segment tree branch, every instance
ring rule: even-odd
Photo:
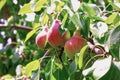
[[[27,30],[31,31],[32,30],[34,29],[32,28],[27,26],[21,25],[23,26],[19,26],[14,24],[13,24],[12,23],[11,28],[17,28]],[[7,25],[4,24],[0,24],[0,28],[7,28]]]

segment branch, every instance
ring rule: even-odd
[[[39,61],[40,59],[40,64],[43,64],[41,63],[45,60],[44,59],[49,57],[51,49],[48,49],[43,56],[43,57],[40,58]]]
[[[93,52],[97,54],[102,54],[103,56],[107,56],[107,52],[105,51],[104,47],[97,45],[93,45],[92,43],[88,42],[89,49]]]
[[[21,25],[23,26],[19,26],[14,24],[13,24],[12,23],[11,28],[17,28],[27,30],[31,31],[32,30],[34,29],[32,28],[27,26]],[[7,28],[8,25],[2,24],[0,24],[0,28]]]

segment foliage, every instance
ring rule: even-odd
[[[120,80],[120,75],[119,77],[120,71],[120,0],[29,0],[4,0],[0,0],[0,79],[3,80],[9,79],[18,80],[16,79],[23,80],[78,80]],[[35,42],[35,38],[40,31],[46,26],[50,29],[54,20],[58,19],[60,22],[61,20],[61,25],[59,29],[59,34],[64,35],[66,31],[70,32],[70,39],[75,33],[76,29],[79,29],[78,33],[85,39],[86,43],[78,53],[76,53],[73,59],[69,59],[64,51],[64,46],[56,48],[51,46],[47,41],[45,49],[41,49],[37,46]]]

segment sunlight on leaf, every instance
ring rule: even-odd
[[[32,73],[32,71],[34,71],[38,69],[40,64],[39,65],[39,60],[35,60],[33,61],[32,61],[25,66],[25,73],[27,77],[30,77]]]
[[[62,21],[62,27],[64,27],[66,21],[68,16],[68,13],[66,13]]]
[[[88,45],[87,45],[83,47],[80,52],[79,57],[79,62],[78,60],[79,64],[79,68],[81,69],[83,65],[83,60],[85,52],[88,47]]]
[[[91,73],[92,73],[92,77],[93,76],[95,80],[98,80],[106,74],[110,69],[112,61],[112,57],[110,55],[108,58],[100,59],[96,60],[92,66],[91,67],[84,70],[83,71],[83,75],[85,76],[89,76],[90,74]]]
[[[42,23],[43,25],[47,24],[47,23],[49,19],[48,15],[44,13],[44,15],[42,19]]]
[[[0,0],[0,11],[4,5],[5,5],[6,1],[7,0]]]
[[[31,35],[34,35],[36,31],[36,29],[34,29],[28,33],[26,37],[24,42],[25,42],[33,36]]]
[[[34,12],[31,10],[31,3],[28,3],[23,6],[21,6],[23,7],[19,10],[18,15],[23,14]]]
[[[117,15],[117,13],[113,13],[113,14],[109,16],[105,22],[108,24],[114,23],[113,22],[115,19]]]
[[[35,8],[34,12],[35,11],[40,11],[42,7],[45,7],[43,5],[47,2],[49,1],[45,0],[40,0],[36,3]]]

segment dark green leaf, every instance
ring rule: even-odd
[[[70,74],[68,75],[72,75],[74,72],[75,74],[75,72],[77,68],[76,63],[75,65],[75,61],[71,62],[73,63],[70,63],[68,70]]]
[[[54,58],[50,60],[49,61],[46,66],[45,70],[45,74],[46,80],[56,80],[53,74],[54,70],[55,70],[54,65]]]

